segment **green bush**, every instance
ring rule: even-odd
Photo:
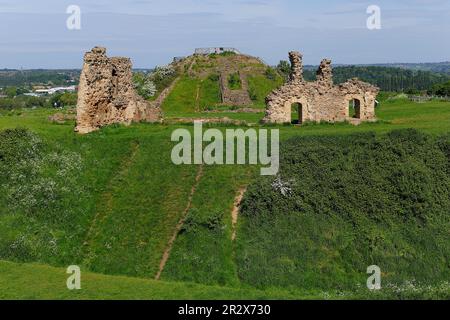
[[[78,97],[77,93],[74,93],[67,92],[63,93],[59,93],[54,95],[50,98],[50,106],[58,106],[62,107],[69,106],[76,106]]]
[[[274,68],[268,67],[265,72],[265,75],[268,80],[272,80],[272,81],[277,79],[278,75],[277,71]]]
[[[186,220],[182,228],[182,232],[197,232],[201,228],[205,228],[211,231],[217,232],[221,232],[224,230],[223,217],[223,212],[219,211],[213,213],[208,217],[202,217],[200,213],[195,209],[191,209],[186,218]]]
[[[46,97],[19,96],[18,96],[17,97],[11,98],[0,98],[0,109],[10,110],[15,109],[25,108],[40,107],[50,106],[49,99]]]
[[[370,265],[375,264],[380,266],[384,274],[383,280],[387,283],[400,284],[411,281],[427,284],[435,284],[450,277],[447,263],[450,258],[450,216],[450,192],[449,159],[450,139],[446,137],[437,139],[414,130],[399,130],[378,138],[371,133],[337,137],[296,137],[286,142],[281,149],[281,167],[279,176],[261,178],[249,187],[242,204],[242,213],[246,218],[241,234],[242,240],[239,254],[240,276],[243,281],[259,287],[282,286],[337,288],[354,288],[356,284],[364,285],[367,278],[364,270]]]
[[[76,218],[80,208],[70,206],[65,201],[83,198],[84,193],[81,187],[75,182],[79,175],[82,168],[80,155],[72,152],[55,150],[42,141],[37,135],[24,129],[12,129],[0,132],[0,259],[8,259],[16,261],[27,261],[39,259],[43,256],[47,257],[55,255],[57,249],[56,234],[50,231],[52,225],[57,224],[66,225],[70,230],[70,221]]]
[[[251,99],[255,103],[256,107],[261,108],[261,109],[265,108],[265,99],[270,92],[283,84],[284,81],[282,77],[278,75],[272,80],[267,77],[267,75],[252,75],[247,77],[248,85],[248,92]]]
[[[430,95],[431,94],[434,94],[440,96],[445,96],[450,97],[450,81],[448,81],[446,82],[441,84],[437,84],[433,86],[431,90],[429,90]]]
[[[239,73],[232,73],[234,74],[230,74],[228,78],[228,85],[230,90],[240,90],[242,87],[242,85]]]

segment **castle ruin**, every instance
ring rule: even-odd
[[[76,131],[82,134],[85,134],[96,130],[103,126],[116,123],[128,124],[141,121],[152,122],[159,122],[162,118],[162,114],[161,109],[150,104],[137,94],[134,88],[132,77],[132,64],[130,58],[116,57],[108,58],[106,55],[106,48],[96,47],[84,55],[84,63],[79,83],[77,109],[77,124]]]
[[[240,51],[235,48],[227,47],[210,47],[208,48],[196,48],[194,52],[194,55],[204,55],[217,54],[230,53],[241,54]]]
[[[303,68],[302,55],[298,52],[290,52],[289,56],[291,64],[291,74],[287,83],[279,89],[273,91],[266,99],[266,115],[262,122],[269,123],[292,123],[292,112],[298,113],[298,123],[300,124],[306,121],[317,122],[325,121],[332,122],[347,121],[356,123],[375,119],[375,107],[376,97],[379,92],[379,88],[355,78],[339,85],[334,85],[331,63],[331,60],[323,59],[317,72],[317,77],[315,82],[308,82],[303,79]],[[350,105],[354,110],[354,115],[350,114]]]

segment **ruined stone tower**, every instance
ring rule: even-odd
[[[331,89],[333,85],[333,76],[331,64],[331,60],[325,59],[323,60],[322,60],[316,74],[316,78],[318,87],[322,89]]]
[[[292,51],[293,52],[289,52],[289,59],[291,63],[291,70],[290,81],[295,82],[302,82],[303,80],[303,71],[302,54],[298,52]]]
[[[290,52],[289,56],[291,63],[291,74],[289,80],[285,85],[269,94],[266,100],[266,115],[262,122],[269,123],[291,123],[293,112],[298,114],[298,123],[302,123],[306,121],[317,122],[325,121],[329,122],[348,121],[354,123],[358,123],[362,121],[367,121],[375,119],[375,99],[380,89],[368,83],[363,82],[355,78],[339,85],[333,85],[333,76],[331,64],[331,60],[323,59],[317,71],[317,78],[315,82],[308,82],[303,79],[303,74],[302,55],[297,52]],[[350,114],[350,105],[352,105],[354,110],[354,114]]]
[[[132,64],[129,58],[118,57],[108,58],[106,55],[106,48],[96,47],[89,52],[85,53],[83,69],[81,74],[78,92],[77,115],[77,124],[76,131],[82,134],[88,133],[96,130],[103,126],[115,123],[129,124],[134,121],[157,122],[161,120],[162,116],[161,110],[150,105],[135,92],[132,79]]]

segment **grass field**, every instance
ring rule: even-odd
[[[265,99],[272,90],[282,85],[283,84],[283,80],[280,76],[272,80],[267,78],[266,76],[260,75],[248,76],[249,93],[252,100],[253,100],[256,107],[261,109],[265,109]]]
[[[258,178],[256,166],[205,166],[187,213],[186,222],[175,241],[160,281],[153,281],[162,257],[177,224],[183,216],[198,170],[198,166],[174,166],[170,160],[170,150],[174,144],[169,140],[173,130],[180,127],[192,129],[192,125],[163,125],[135,124],[129,127],[115,125],[85,136],[73,133],[74,121],[56,125],[47,119],[55,110],[35,109],[0,113],[0,130],[22,127],[28,129],[41,141],[34,156],[36,160],[22,163],[31,172],[29,177],[2,178],[3,185],[16,188],[20,206],[5,191],[0,198],[0,259],[14,262],[0,261],[0,290],[2,298],[57,298],[61,299],[114,298],[182,299],[187,298],[293,298],[413,298],[448,297],[448,285],[444,282],[423,290],[416,287],[395,288],[372,295],[366,292],[337,286],[324,288],[311,282],[303,287],[297,284],[288,289],[285,283],[289,278],[280,278],[270,283],[263,279],[263,285],[248,279],[249,273],[243,274],[241,237],[250,244],[265,234],[256,234],[240,217],[237,243],[231,240],[231,213],[235,198],[240,188],[249,186]],[[413,103],[402,98],[383,102],[377,112],[378,122],[353,126],[349,124],[307,124],[301,127],[287,126],[267,126],[280,129],[282,141],[297,137],[338,136],[368,132],[381,136],[395,129],[415,128],[432,136],[450,134],[450,103],[442,102]],[[188,106],[179,103],[168,96],[165,109],[167,118],[188,117],[227,117],[248,122],[257,128],[263,113],[195,113],[195,104]],[[69,292],[65,287],[65,267],[76,264],[87,270],[85,286],[79,293]],[[308,216],[294,216],[292,221],[285,220],[264,226],[268,230],[294,224],[303,224],[313,229],[317,221]],[[274,233],[273,238],[305,244],[318,240],[296,235]],[[198,83],[186,81],[181,94],[195,97]],[[344,230],[350,226],[336,218],[320,225],[329,229],[340,225]],[[32,184],[37,182],[45,186],[40,199],[29,198],[35,193]],[[366,277],[364,270],[360,276],[340,274],[344,282]],[[279,264],[289,272],[292,258],[287,255]],[[21,159],[28,149],[24,147],[22,153],[12,154],[11,159]],[[217,127],[222,130],[227,128],[222,125]]]
[[[411,287],[399,288],[394,290],[388,289],[382,292],[370,292],[363,290],[356,292],[345,292],[341,291],[331,292],[318,290],[314,292],[302,291],[289,291],[281,289],[268,289],[264,291],[250,288],[233,288],[229,287],[204,285],[186,282],[168,282],[122,276],[111,276],[87,272],[83,272],[81,280],[82,284],[81,290],[68,290],[66,286],[67,274],[66,269],[37,264],[22,264],[0,261],[0,298],[9,300],[22,299],[32,300],[36,299],[79,300],[95,299],[104,300],[192,300],[264,300],[331,299],[335,300],[348,299],[384,299],[388,298],[407,299],[419,298],[424,299],[430,299],[438,297],[446,300],[450,297],[448,293],[449,287],[448,283],[430,290],[423,288]]]

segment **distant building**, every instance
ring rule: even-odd
[[[228,52],[237,54],[241,54],[240,51],[234,48],[220,47],[211,47],[209,48],[196,48],[194,54],[197,55],[205,55],[216,54],[220,54]]]
[[[74,84],[73,86],[63,87],[58,87],[43,89],[38,89],[34,91],[34,93],[40,95],[44,95],[46,94],[51,95],[60,92],[76,92],[76,87]]]

